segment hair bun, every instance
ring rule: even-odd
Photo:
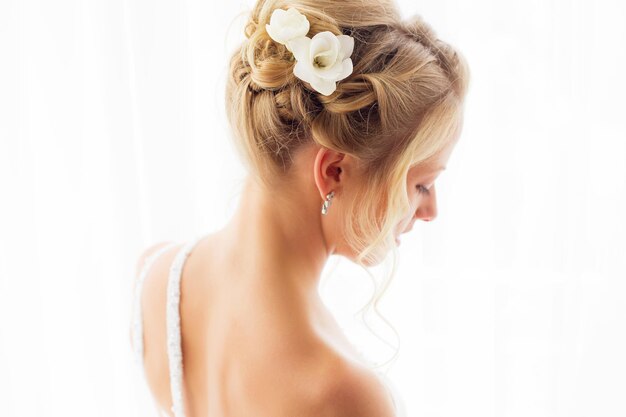
[[[467,72],[452,48],[439,38],[419,14],[402,21],[392,0],[374,0],[344,1],[321,0],[315,3],[295,0],[288,3],[275,0],[257,0],[244,27],[245,41],[232,53],[225,97],[228,118],[236,145],[249,169],[265,181],[282,177],[293,163],[293,156],[303,144],[314,143],[332,149],[344,151],[375,168],[389,163],[402,152],[421,130],[427,128],[434,107],[443,105],[450,116],[442,120],[452,120],[465,92]],[[350,55],[354,66],[351,75],[336,84],[336,94],[318,94],[293,73],[298,61],[286,43],[291,44],[289,33],[277,30],[273,39],[267,29],[293,29],[286,23],[273,28],[271,18],[276,9],[291,5],[302,13],[310,24],[306,38],[328,31],[337,36],[351,37],[356,41]],[[438,131],[445,129],[437,124]]]
[[[437,48],[438,40],[437,36],[431,25],[425,21],[421,15],[412,15],[403,23],[402,27],[406,33],[416,41],[421,43],[429,49],[433,49]]]
[[[457,91],[462,92],[467,90],[469,75],[469,68],[466,60],[457,49],[453,47],[448,43],[441,40],[437,35],[430,24],[424,21],[422,15],[413,15],[404,22],[401,29],[409,36],[427,48],[437,59],[441,66],[450,76],[451,81]],[[465,74],[465,77],[460,77],[456,74]]]
[[[269,36],[262,25],[250,19],[246,25],[244,32],[247,39],[242,46],[241,51],[242,62],[248,70],[248,75],[250,78],[250,89],[257,92],[264,90],[274,90],[279,89],[293,82],[293,76],[289,76],[290,70],[294,63],[288,50],[282,45],[275,43]]]

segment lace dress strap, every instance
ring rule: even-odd
[[[135,360],[140,369],[141,375],[145,376],[144,370],[143,351],[144,353],[143,326],[143,320],[141,304],[141,296],[143,285],[143,283],[148,272],[157,258],[163,253],[172,247],[176,245],[176,243],[172,242],[158,249],[146,258],[138,276],[135,286],[133,302],[133,328],[132,337],[135,356]]]
[[[190,241],[179,250],[170,268],[168,279],[166,307],[167,345],[167,349],[169,364],[170,384],[172,400],[172,410],[175,417],[185,417],[183,402],[182,377],[182,353],[180,319],[180,284],[184,263],[194,247],[205,235],[200,235]]]

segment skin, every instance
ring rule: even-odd
[[[416,220],[429,221],[434,220],[437,216],[437,207],[435,181],[442,171],[446,169],[447,164],[452,152],[458,141],[459,136],[457,135],[439,152],[432,157],[417,166],[410,169],[407,175],[407,193],[410,203],[410,208],[409,212],[401,222],[396,227],[396,237],[411,230]]]
[[[292,175],[279,181],[271,192],[265,191],[250,178],[246,180],[238,208],[225,227],[201,240],[187,258],[181,282],[181,327],[183,344],[185,400],[188,415],[257,416],[329,415],[319,404],[337,403],[356,404],[356,389],[361,397],[372,398],[366,409],[342,415],[392,416],[391,400],[374,374],[361,365],[359,356],[324,305],[317,290],[322,270],[329,257],[334,254],[354,259],[356,255],[341,238],[340,221],[345,212],[342,203],[360,179],[359,163],[350,156],[315,145],[309,145],[295,154]],[[144,360],[148,384],[158,404],[166,410],[171,407],[165,333],[165,301],[168,270],[180,245],[159,257],[146,277],[142,294],[144,322]],[[437,215],[435,180],[445,166],[458,139],[457,135],[437,154],[409,171],[406,183],[410,209],[394,229],[397,236],[410,231],[417,220],[432,221]],[[331,190],[335,195],[326,217],[321,214],[322,202]],[[160,247],[163,243],[149,248],[139,262]],[[420,192],[418,185],[424,186],[429,192]]]

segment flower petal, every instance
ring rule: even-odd
[[[337,38],[338,39],[341,46],[341,50],[342,58],[346,58],[351,56],[354,48],[354,38],[350,36],[346,35],[338,35]]]
[[[338,61],[330,67],[326,68],[319,68],[314,66],[313,68],[318,76],[323,79],[336,81],[338,77],[343,71],[343,66],[342,61]]]
[[[352,73],[353,69],[353,64],[351,58],[347,58],[342,61],[341,70],[340,74],[337,76],[336,81],[342,80],[343,79],[347,77]]]
[[[273,11],[271,16],[270,19],[270,25],[273,25],[282,23],[286,17],[288,13],[288,11],[283,9],[278,8]]]
[[[308,33],[310,26],[308,19],[296,9],[292,7],[287,10],[281,9],[275,9],[271,15],[269,25],[266,25],[266,29],[271,38],[278,43],[285,44],[292,39],[296,37],[304,36]]]
[[[301,36],[298,34],[302,32],[299,28],[291,26],[286,26],[282,28],[281,29],[281,30],[279,38],[283,40],[283,44],[287,45],[289,41]]]
[[[318,78],[315,74],[314,70],[313,70],[312,66],[305,61],[298,61],[294,67],[293,72],[296,77],[306,82],[311,83],[314,79]]]
[[[294,55],[297,61],[305,61],[310,64],[309,53],[310,49],[311,39],[305,36],[295,38],[287,42],[287,47]]]
[[[318,77],[309,83],[314,89],[322,94],[327,96],[333,93],[336,89],[336,84],[334,81],[324,80]]]
[[[294,36],[306,36],[308,33],[310,28],[310,24],[308,20],[304,14],[300,13],[297,9],[293,7],[289,7],[287,13],[290,17],[291,21],[291,27],[297,28],[297,32]]]
[[[275,41],[279,43],[282,43],[281,39],[278,34],[279,33],[276,33],[274,26],[269,25],[271,24],[266,24],[266,30],[270,37]]]
[[[319,55],[323,56],[324,61],[328,62],[330,67],[336,61],[341,46],[336,35],[329,31],[318,32],[312,39],[310,47],[310,53],[311,59]]]

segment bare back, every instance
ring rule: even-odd
[[[208,235],[199,241],[192,249],[183,265],[180,284],[180,331],[183,368],[182,385],[186,417],[207,416],[237,417],[242,416],[282,416],[305,415],[303,408],[312,407],[325,397],[328,384],[349,361],[349,355],[356,355],[352,346],[345,338],[330,315],[320,309],[318,322],[314,325],[297,305],[290,305],[276,289],[241,287],[233,277],[241,270],[231,262],[224,262],[218,235]],[[166,304],[168,277],[172,263],[183,245],[175,245],[160,254],[146,274],[141,295],[141,306],[143,314],[144,366],[147,383],[156,401],[163,410],[171,411],[172,403],[168,362],[166,326]]]

